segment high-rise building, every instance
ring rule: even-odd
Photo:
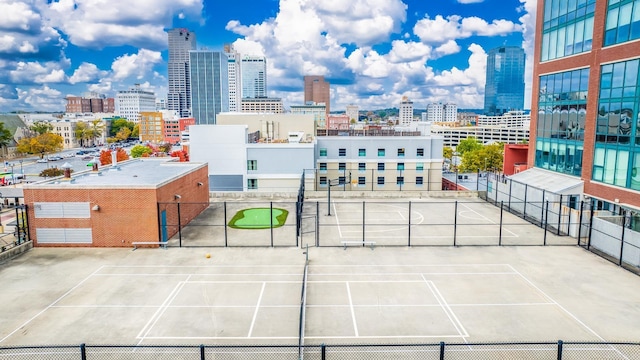
[[[148,112],[156,110],[156,98],[154,92],[145,90],[140,87],[140,83],[135,85],[128,90],[120,91],[117,93],[115,101],[115,114],[127,119],[137,124],[141,112]]]
[[[359,119],[359,109],[358,105],[352,105],[354,104],[350,105],[347,105],[346,108],[346,114],[349,118],[350,121],[355,119],[356,123]]]
[[[228,82],[229,104],[229,112],[239,112],[241,108],[242,93],[241,70],[241,55],[234,49],[232,44],[224,44],[224,52],[228,59]]]
[[[229,112],[228,81],[228,62],[227,57],[224,53],[205,50],[190,51],[190,69],[191,97],[192,113],[197,125],[208,124],[216,124],[216,117],[219,112]]]
[[[240,68],[241,72],[242,96],[243,99],[250,98],[263,98],[267,97],[267,71],[266,58],[262,56],[255,56],[243,55],[241,58],[241,63]]]
[[[413,120],[413,102],[403,95],[400,105],[399,110],[399,114],[398,119],[399,125],[409,125]]]
[[[305,104],[315,103],[316,104],[324,104],[326,107],[326,117],[330,112],[330,83],[324,80],[324,76],[304,76],[304,100]]]
[[[524,92],[525,54],[523,48],[512,46],[502,46],[488,51],[486,69],[486,77],[484,107],[485,114],[490,115],[500,115],[508,111],[517,110],[523,110],[524,106]]]
[[[432,122],[441,122],[443,118],[444,106],[442,103],[432,103],[428,105],[427,106],[427,121]]]
[[[457,105],[454,103],[448,103],[443,106],[443,117],[442,121],[452,123],[457,121]]]
[[[584,194],[591,198],[596,209],[607,209],[620,214],[625,210],[632,215],[628,225],[633,222],[634,212],[640,204],[640,71],[640,0],[626,1],[610,1],[604,0],[568,2],[568,6],[556,6],[560,0],[538,1],[532,89],[531,128],[528,163],[536,168],[569,175],[564,177],[584,183]]]
[[[168,31],[168,81],[167,104],[167,109],[177,111],[181,117],[190,117],[191,99],[189,77],[189,51],[196,49],[196,34],[184,28],[176,28]]]

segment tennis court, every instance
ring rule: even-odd
[[[637,277],[578,247],[468,247],[464,248],[381,248],[371,249],[310,248],[304,307],[300,307],[306,254],[298,248],[264,249],[140,249],[135,251],[120,249],[33,249],[20,258],[2,266],[0,284],[4,290],[0,295],[4,310],[0,316],[0,346],[46,344],[266,344],[298,344],[300,332],[301,308],[305,311],[304,344],[377,343],[460,343],[486,341],[542,341],[557,340],[594,341],[636,339],[640,336],[638,305],[640,301]]]

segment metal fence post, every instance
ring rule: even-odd
[[[526,219],[526,215],[527,197],[527,192],[528,184],[525,184],[524,196],[523,209],[523,219]]]
[[[561,220],[562,214],[562,204],[563,196],[561,193],[560,197],[558,215],[558,219],[556,235],[560,235]]]
[[[81,360],[85,360],[87,359],[86,354],[86,347],[84,343],[83,343],[81,344],[80,345],[80,352]]]
[[[270,202],[270,239],[271,247],[274,247],[274,243],[273,228],[273,202]]]
[[[456,246],[457,231],[457,227],[458,201],[456,200],[454,204],[454,222],[453,241],[453,246]]]
[[[626,214],[625,216],[626,211],[623,210],[622,215],[622,230],[621,239],[620,253],[618,265],[622,267],[623,257],[624,243],[626,224]]]
[[[549,202],[547,199],[544,209],[546,209],[546,216],[544,222],[544,230],[543,245],[546,246],[547,233],[548,223],[548,212]]]
[[[182,243],[181,224],[181,215],[180,208],[180,204],[178,201],[177,205],[177,209],[178,225],[179,243],[179,247],[182,247]]]
[[[590,248],[590,245],[592,234],[593,223],[594,211],[593,201],[590,201],[590,212],[589,229],[587,243],[587,250],[591,249]]]
[[[582,199],[580,203],[579,216],[578,231],[577,235],[578,241],[578,246],[580,246],[581,242],[581,231],[583,215],[583,210],[584,202]]]
[[[503,219],[503,206],[504,201],[501,201],[500,211],[500,215],[499,234],[499,244],[497,245],[501,246],[502,235]]]
[[[205,360],[205,347],[202,343],[200,346],[200,358],[201,360]]]
[[[540,201],[541,213],[540,226],[542,227],[544,223],[544,214],[545,216],[544,209],[545,195],[545,191],[543,188],[542,194],[541,203]]]
[[[509,187],[508,204],[508,211],[511,212],[511,206],[512,188],[512,184],[513,182],[510,178],[509,180]]]
[[[440,360],[444,360],[445,352],[445,342],[440,342]]]
[[[323,342],[323,344],[321,344],[321,360],[326,360],[326,346]]]
[[[563,342],[562,340],[558,340],[557,357],[558,360],[562,360],[563,352]]]
[[[227,225],[227,203],[225,200],[223,203],[224,212],[223,210],[224,216],[224,237],[225,247],[228,247],[228,237],[227,230],[228,232]]]
[[[319,241],[320,240],[319,233],[320,228],[319,219],[319,201],[316,201],[316,207],[315,226],[315,234],[316,240],[315,238],[316,243],[316,247],[318,247],[320,246]]]
[[[362,204],[362,236],[363,248],[365,245],[365,226],[366,228],[365,219],[365,201],[363,201]]]
[[[409,200],[408,207],[409,212],[408,217],[408,247],[412,246],[411,245],[411,218],[412,206],[412,202],[410,201]]]

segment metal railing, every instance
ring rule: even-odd
[[[299,345],[116,345],[89,345],[85,344],[57,346],[12,346],[0,347],[0,358],[29,360],[34,359],[79,360],[93,359],[98,360],[128,360],[163,359],[172,360],[191,359],[195,360],[218,359],[240,360],[267,359],[285,359],[298,360],[302,357],[315,360],[362,359],[374,360],[379,359],[404,359],[408,360],[437,359],[483,360],[522,359],[546,359],[550,360],[575,359],[640,359],[640,342],[580,342],[559,340],[552,342],[453,343],[409,344],[339,345],[304,345],[301,355]]]

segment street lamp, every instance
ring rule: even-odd
[[[14,163],[10,163],[11,171],[12,181],[13,187],[16,187],[15,183],[14,168],[15,164]]]
[[[22,177],[23,182],[24,181],[24,177],[23,164],[23,159],[21,159],[19,160],[21,173]]]

